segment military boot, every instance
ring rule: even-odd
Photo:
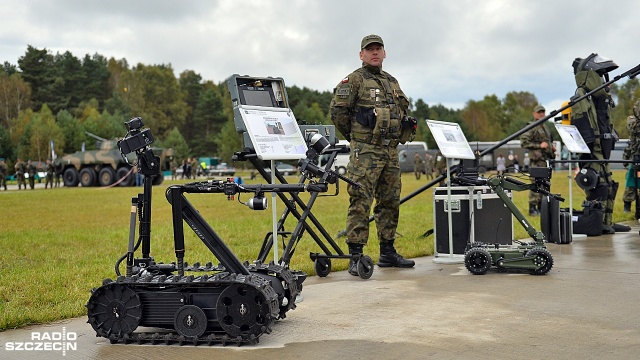
[[[630,213],[631,211],[631,202],[628,202],[624,201],[624,205],[623,212],[626,213]]]
[[[529,215],[532,216],[538,216],[539,214],[538,210],[537,209],[535,204],[529,204]]]
[[[406,259],[404,257],[397,253],[394,247],[394,241],[387,242],[380,242],[380,257],[378,263],[378,267],[392,267],[409,268],[415,266],[415,261]]]
[[[347,243],[348,245],[349,250],[349,254],[363,254],[363,244],[353,243]],[[360,276],[358,275],[357,266],[357,261],[356,261],[353,256],[350,260],[348,270],[349,274],[353,275],[354,276]]]

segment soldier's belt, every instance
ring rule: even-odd
[[[358,139],[352,139],[355,141],[377,146],[391,147],[395,147],[399,144],[399,140],[397,139],[380,139],[380,141],[379,142],[365,141]]]

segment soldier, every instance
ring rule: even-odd
[[[31,189],[34,190],[35,186],[35,178],[37,171],[36,165],[31,162],[30,158],[27,163],[27,170],[29,177],[29,184]],[[26,190],[26,186],[25,184],[25,188]]]
[[[529,150],[529,166],[536,167],[548,167],[547,160],[554,158],[556,149],[553,143],[552,136],[550,131],[545,124],[540,124],[521,135],[521,147]],[[539,215],[542,197],[540,193],[529,191],[529,215],[534,216]],[[533,110],[533,119],[529,124],[545,117],[546,109],[540,105],[536,105]]]
[[[8,175],[8,171],[6,163],[4,158],[0,158],[0,187],[4,187],[4,190],[7,191],[7,187],[6,176]]]
[[[629,136],[629,141],[623,152],[623,160],[635,160],[635,156],[640,156],[640,99],[637,99],[633,108],[633,114],[628,117],[626,126]],[[636,176],[635,175],[638,170],[632,165],[625,164],[625,167],[628,167],[628,171],[626,179],[626,185],[623,197],[624,207],[624,212],[628,214],[631,210],[631,203],[637,198],[634,189],[640,186],[640,179],[636,180]],[[636,212],[636,217],[638,216],[638,212]]]
[[[416,153],[414,159],[414,174],[417,180],[419,180],[421,176],[421,175],[424,171],[424,161],[419,154]]]
[[[21,158],[18,158],[14,166],[17,182],[18,186],[18,190],[20,190],[22,185],[23,186],[26,191],[26,184],[24,175],[25,173],[25,166],[24,162],[22,162]]]
[[[55,187],[60,187],[60,180],[62,169],[62,165],[60,164],[56,165],[54,165],[54,173],[55,183]]]
[[[193,157],[190,164],[191,177],[194,179],[196,179],[198,172],[199,165],[196,157]]]
[[[45,188],[46,190],[49,184],[52,189],[53,187],[53,178],[55,170],[54,165],[53,165],[51,160],[47,159],[46,163],[46,167],[45,172],[46,170],[46,177]]]
[[[374,197],[376,204],[373,211],[377,229],[377,236],[380,243],[380,255],[378,267],[413,267],[416,262],[406,259],[397,253],[394,244],[399,215],[401,180],[397,144],[406,142],[411,135],[403,126],[409,105],[409,101],[400,88],[398,81],[382,69],[382,63],[386,56],[383,40],[378,35],[369,35],[362,38],[359,56],[362,61],[362,67],[356,70],[343,79],[334,90],[334,95],[330,105],[331,118],[337,129],[350,143],[351,152],[347,172],[352,180],[362,185],[361,187],[348,185],[347,190],[350,197],[346,228],[349,254],[362,254],[369,237],[369,218]],[[349,274],[357,276],[356,264],[352,257],[349,266]]]
[[[430,154],[426,153],[425,168],[425,175],[428,181],[429,179],[433,180],[433,169],[434,165],[433,158]]]
[[[445,175],[446,177],[447,169],[447,163],[446,159],[443,154],[439,151],[438,151],[435,158],[435,167],[437,172],[437,176]],[[439,185],[441,187],[446,185],[445,180],[445,178],[444,178],[440,180]]]
[[[172,176],[172,180],[177,180],[177,170],[178,166],[176,161],[173,157],[170,164],[170,167]]]
[[[613,106],[613,100],[609,94],[610,89],[606,87],[598,90],[589,97],[581,100],[572,107],[571,114],[571,124],[576,126],[592,152],[588,154],[581,154],[580,160],[603,160],[603,162],[580,163],[580,169],[597,175],[597,182],[594,188],[585,190],[587,200],[600,202],[605,210],[603,220],[603,234],[612,234],[618,231],[629,231],[630,227],[613,223],[612,216],[615,198],[619,184],[613,180],[608,165],[605,161],[609,159],[617,137],[611,123],[610,111]],[[584,59],[576,58],[572,64],[577,88],[574,98],[582,96],[594,90],[610,79],[607,73],[619,67],[611,60],[593,53]]]

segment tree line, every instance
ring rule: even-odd
[[[142,117],[155,136],[157,146],[172,147],[177,159],[195,156],[217,156],[229,162],[234,152],[242,149],[242,140],[235,130],[231,101],[224,81],[216,82],[204,79],[195,70],[185,70],[176,77],[171,64],[130,66],[125,59],[108,58],[97,53],[78,58],[69,52],[52,54],[49,50],[28,46],[25,54],[18,59],[16,64],[5,61],[0,71],[0,156],[13,161],[18,157],[42,161],[51,157],[50,146],[52,141],[56,155],[79,151],[84,143],[87,149],[93,149],[94,140],[84,133],[89,132],[104,138],[122,137],[125,131],[123,123],[134,116]],[[502,139],[525,126],[532,119],[531,112],[538,101],[533,93],[512,91],[501,98],[490,94],[479,100],[469,100],[462,109],[451,109],[440,104],[429,105],[421,99],[411,101],[410,114],[420,120],[416,140],[426,141],[431,149],[436,145],[423,119],[436,119],[460,124],[469,141],[493,141]],[[288,85],[287,90],[290,105],[299,120],[309,124],[330,124],[329,109],[332,93]],[[627,137],[625,122],[632,109],[634,100],[640,96],[640,84],[636,78],[620,85],[612,84],[611,91],[618,104],[613,111],[613,122],[621,137]]]

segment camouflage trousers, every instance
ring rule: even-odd
[[[627,187],[626,187],[624,191],[623,197],[623,201],[626,202],[631,203],[635,201],[636,199],[635,195],[636,196],[634,192],[635,188]]]
[[[373,212],[376,224],[378,240],[382,242],[394,241],[398,223],[401,185],[401,175],[398,158],[398,152],[396,147],[378,146],[355,141],[351,141],[351,151],[350,160],[347,169],[347,176],[354,181],[359,183],[362,187],[348,185],[347,189],[350,196],[350,200],[346,225],[347,238],[346,243],[366,244],[369,237],[369,218],[374,198],[376,203]]]
[[[18,174],[16,175],[18,187],[20,189],[23,185],[26,190],[26,183],[25,178],[23,174]]]

